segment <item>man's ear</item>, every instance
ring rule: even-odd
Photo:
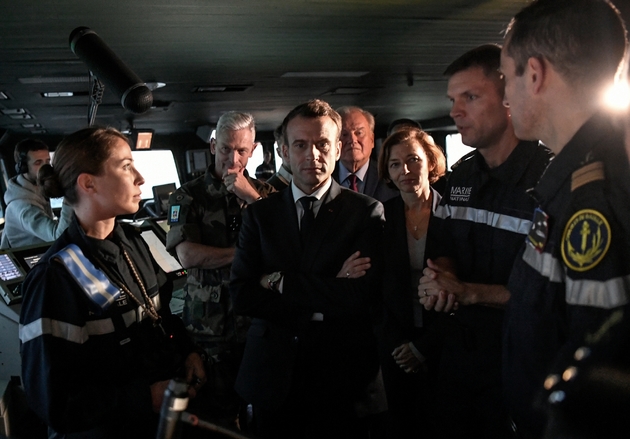
[[[548,67],[548,62],[543,58],[534,57],[530,57],[527,63],[527,67],[528,67],[524,73],[527,77],[528,82],[531,86],[534,93],[538,94],[543,88],[547,79],[549,65]]]
[[[340,158],[341,151],[342,145],[342,141],[340,140],[338,140],[336,144],[337,148],[336,154],[335,157],[335,161],[338,161]]]
[[[212,138],[210,141],[210,150],[212,155],[215,155],[216,153],[216,139]]]
[[[80,192],[89,193],[95,193],[95,186],[93,176],[89,174],[85,173],[81,173],[77,178],[77,182],[76,184],[77,188]]]
[[[251,153],[250,151],[249,158],[251,158],[253,154],[253,153],[257,146],[258,146],[259,142],[254,142],[252,148]],[[264,156],[264,151],[263,153],[263,158]]]
[[[281,147],[282,151],[282,157],[288,162],[290,161],[289,154],[289,148],[287,145],[283,144]]]

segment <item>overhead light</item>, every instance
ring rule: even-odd
[[[23,120],[32,119],[33,117],[29,114],[14,114],[9,116],[11,119],[18,120]]]
[[[283,78],[350,78],[361,77],[369,73],[368,71],[342,71],[332,72],[321,71],[319,72],[288,72],[280,76]]]
[[[246,90],[252,86],[252,84],[233,84],[231,85],[221,85],[199,86],[194,88],[193,92],[199,93],[210,92],[241,92]]]
[[[221,92],[226,90],[226,87],[222,86],[211,86],[207,87],[197,87],[194,92]]]
[[[361,87],[341,87],[334,89],[323,94],[325,95],[358,95],[366,92],[370,89],[369,88]]]
[[[74,96],[74,92],[44,92],[40,94],[43,96],[41,97],[50,98],[70,97]]]
[[[18,81],[23,84],[37,84],[60,83],[82,83],[89,82],[89,76],[85,76],[63,77],[38,77],[22,78],[18,78]]]
[[[1,109],[0,112],[4,115],[12,115],[25,114],[27,111],[23,108],[16,108],[12,109]]]
[[[0,100],[7,100],[9,99],[8,95],[3,92],[0,91]]]
[[[605,102],[609,108],[616,110],[624,110],[624,111],[630,107],[630,82],[621,80],[617,82],[613,85],[609,87],[605,94]]]
[[[145,85],[152,91],[166,86],[166,83],[160,82],[146,82]]]

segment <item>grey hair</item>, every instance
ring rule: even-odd
[[[356,106],[344,106],[337,109],[337,112],[343,117],[353,112],[359,112],[365,117],[367,121],[371,131],[374,132],[375,128],[375,119],[373,115],[368,111]]]
[[[216,136],[218,137],[220,133],[227,131],[237,131],[243,129],[250,129],[255,138],[256,130],[254,117],[249,113],[233,111],[228,111],[219,118],[216,128]]]

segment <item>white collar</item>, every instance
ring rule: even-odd
[[[293,179],[291,183],[291,187],[293,198],[295,203],[297,203],[299,199],[306,196],[310,196],[315,197],[319,202],[324,195],[328,191],[332,184],[332,179],[333,178],[329,177],[326,183],[319,188],[311,194],[306,194],[296,186]]]
[[[365,181],[365,177],[370,164],[370,159],[365,164],[354,173],[362,183]],[[352,174],[342,163],[343,162],[339,161],[339,182],[344,182],[349,175]]]

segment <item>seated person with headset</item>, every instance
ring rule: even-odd
[[[54,241],[67,228],[72,216],[72,207],[64,202],[61,212],[60,218],[56,218],[52,210],[49,199],[43,195],[37,184],[37,176],[39,169],[42,165],[51,163],[48,146],[40,140],[26,139],[17,143],[14,152],[17,175],[9,180],[8,187],[4,195],[4,199],[7,206],[5,212],[5,224],[0,243],[0,249],[20,247]]]

